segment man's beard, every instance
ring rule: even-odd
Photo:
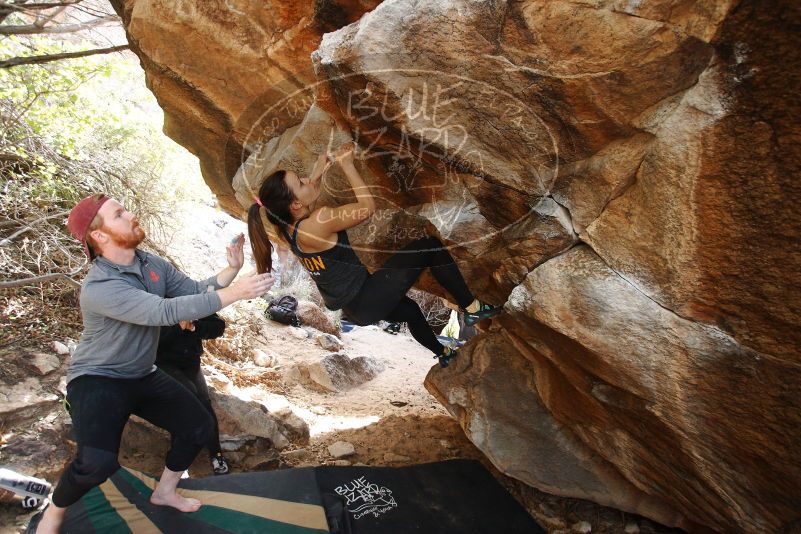
[[[145,233],[137,224],[129,234],[119,234],[107,228],[101,228],[102,231],[109,235],[112,242],[116,245],[124,249],[135,249],[146,237]]]

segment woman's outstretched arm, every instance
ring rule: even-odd
[[[336,155],[336,158],[346,176],[353,190],[357,200],[356,205],[367,212],[365,219],[374,213],[375,209],[375,202],[372,193],[358,172],[355,166],[353,156],[354,148],[351,144],[340,149]]]
[[[350,228],[359,224],[371,216],[376,211],[375,202],[372,194],[354,165],[353,156],[353,145],[349,144],[340,148],[335,155],[336,159],[343,171],[356,197],[356,202],[337,207],[323,207],[318,209],[310,219],[311,224],[318,227],[318,232],[312,232],[320,236],[334,234],[339,231]]]

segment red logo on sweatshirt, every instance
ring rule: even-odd
[[[156,272],[150,271],[149,274],[150,278],[153,282],[157,282],[161,279],[160,278]]]

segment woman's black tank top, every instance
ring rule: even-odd
[[[300,250],[297,244],[297,236],[299,224],[306,219],[302,219],[296,223],[291,237],[284,231],[293,253],[314,280],[328,309],[339,310],[351,301],[359,292],[369,273],[350,245],[347,234],[344,230],[338,232],[336,245],[324,251],[311,253],[306,253]]]

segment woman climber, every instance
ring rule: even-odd
[[[452,257],[437,238],[428,236],[416,240],[397,252],[371,275],[351,247],[345,230],[361,223],[370,217],[375,210],[374,198],[353,164],[353,145],[349,143],[339,149],[332,160],[324,155],[319,158],[310,178],[302,178],[292,171],[278,170],[264,180],[248,212],[248,231],[259,274],[272,271],[272,244],[261,218],[264,212],[275,239],[283,240],[314,280],[328,308],[332,310],[342,309],[351,321],[359,325],[369,325],[379,321],[406,322],[414,339],[433,352],[443,368],[456,354],[456,349],[442,345],[428,324],[418,305],[406,295],[424,269],[430,268],[432,275],[454,298],[464,312],[466,323],[472,324],[497,314],[501,309],[480,302],[472,294]],[[356,197],[356,202],[337,207],[329,206],[311,208],[320,195],[320,183],[323,175],[334,161],[340,165]]]

